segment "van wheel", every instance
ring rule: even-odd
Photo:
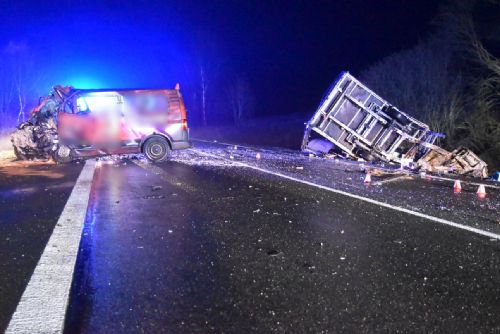
[[[146,158],[152,162],[161,162],[165,161],[169,158],[171,149],[166,139],[158,135],[154,135],[147,139],[143,146],[142,151]]]

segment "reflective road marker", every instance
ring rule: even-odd
[[[85,220],[96,162],[92,160],[87,160],[82,170],[50,238],[24,292],[5,333],[62,333],[69,296],[82,230]]]

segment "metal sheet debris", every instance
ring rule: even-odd
[[[452,152],[448,152],[435,144],[439,138],[444,138],[444,134],[434,132],[425,124],[401,111],[379,96],[347,72],[342,72],[338,78],[327,92],[313,116],[307,123],[301,147],[302,151],[308,154],[340,156],[356,160],[375,161],[395,163],[410,169],[423,169],[430,172],[445,172],[484,178],[487,177],[487,164],[467,148],[460,147]],[[324,142],[329,141],[330,146]]]

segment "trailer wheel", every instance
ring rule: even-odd
[[[356,151],[357,155],[358,155],[366,161],[368,162],[372,162],[377,160],[377,157],[371,153],[362,149],[357,152]]]
[[[388,107],[384,112],[389,116],[394,119],[402,125],[405,126],[410,123],[410,120],[403,114],[393,107]]]
[[[158,135],[154,135],[147,139],[143,146],[142,151],[148,160],[152,162],[161,162],[165,161],[169,158],[171,150],[169,144],[166,139]]]

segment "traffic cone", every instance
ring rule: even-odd
[[[364,182],[366,184],[370,184],[372,180],[371,181],[371,176],[369,172],[368,172],[365,177]]]
[[[259,160],[261,159],[261,157],[260,153],[257,153],[256,155],[256,159]]]
[[[455,193],[460,193],[462,189],[460,180],[456,180],[454,184],[454,187],[453,188]]]
[[[481,186],[480,184],[476,193],[479,196],[477,197],[483,198],[487,195],[486,194],[485,186],[481,184]]]

